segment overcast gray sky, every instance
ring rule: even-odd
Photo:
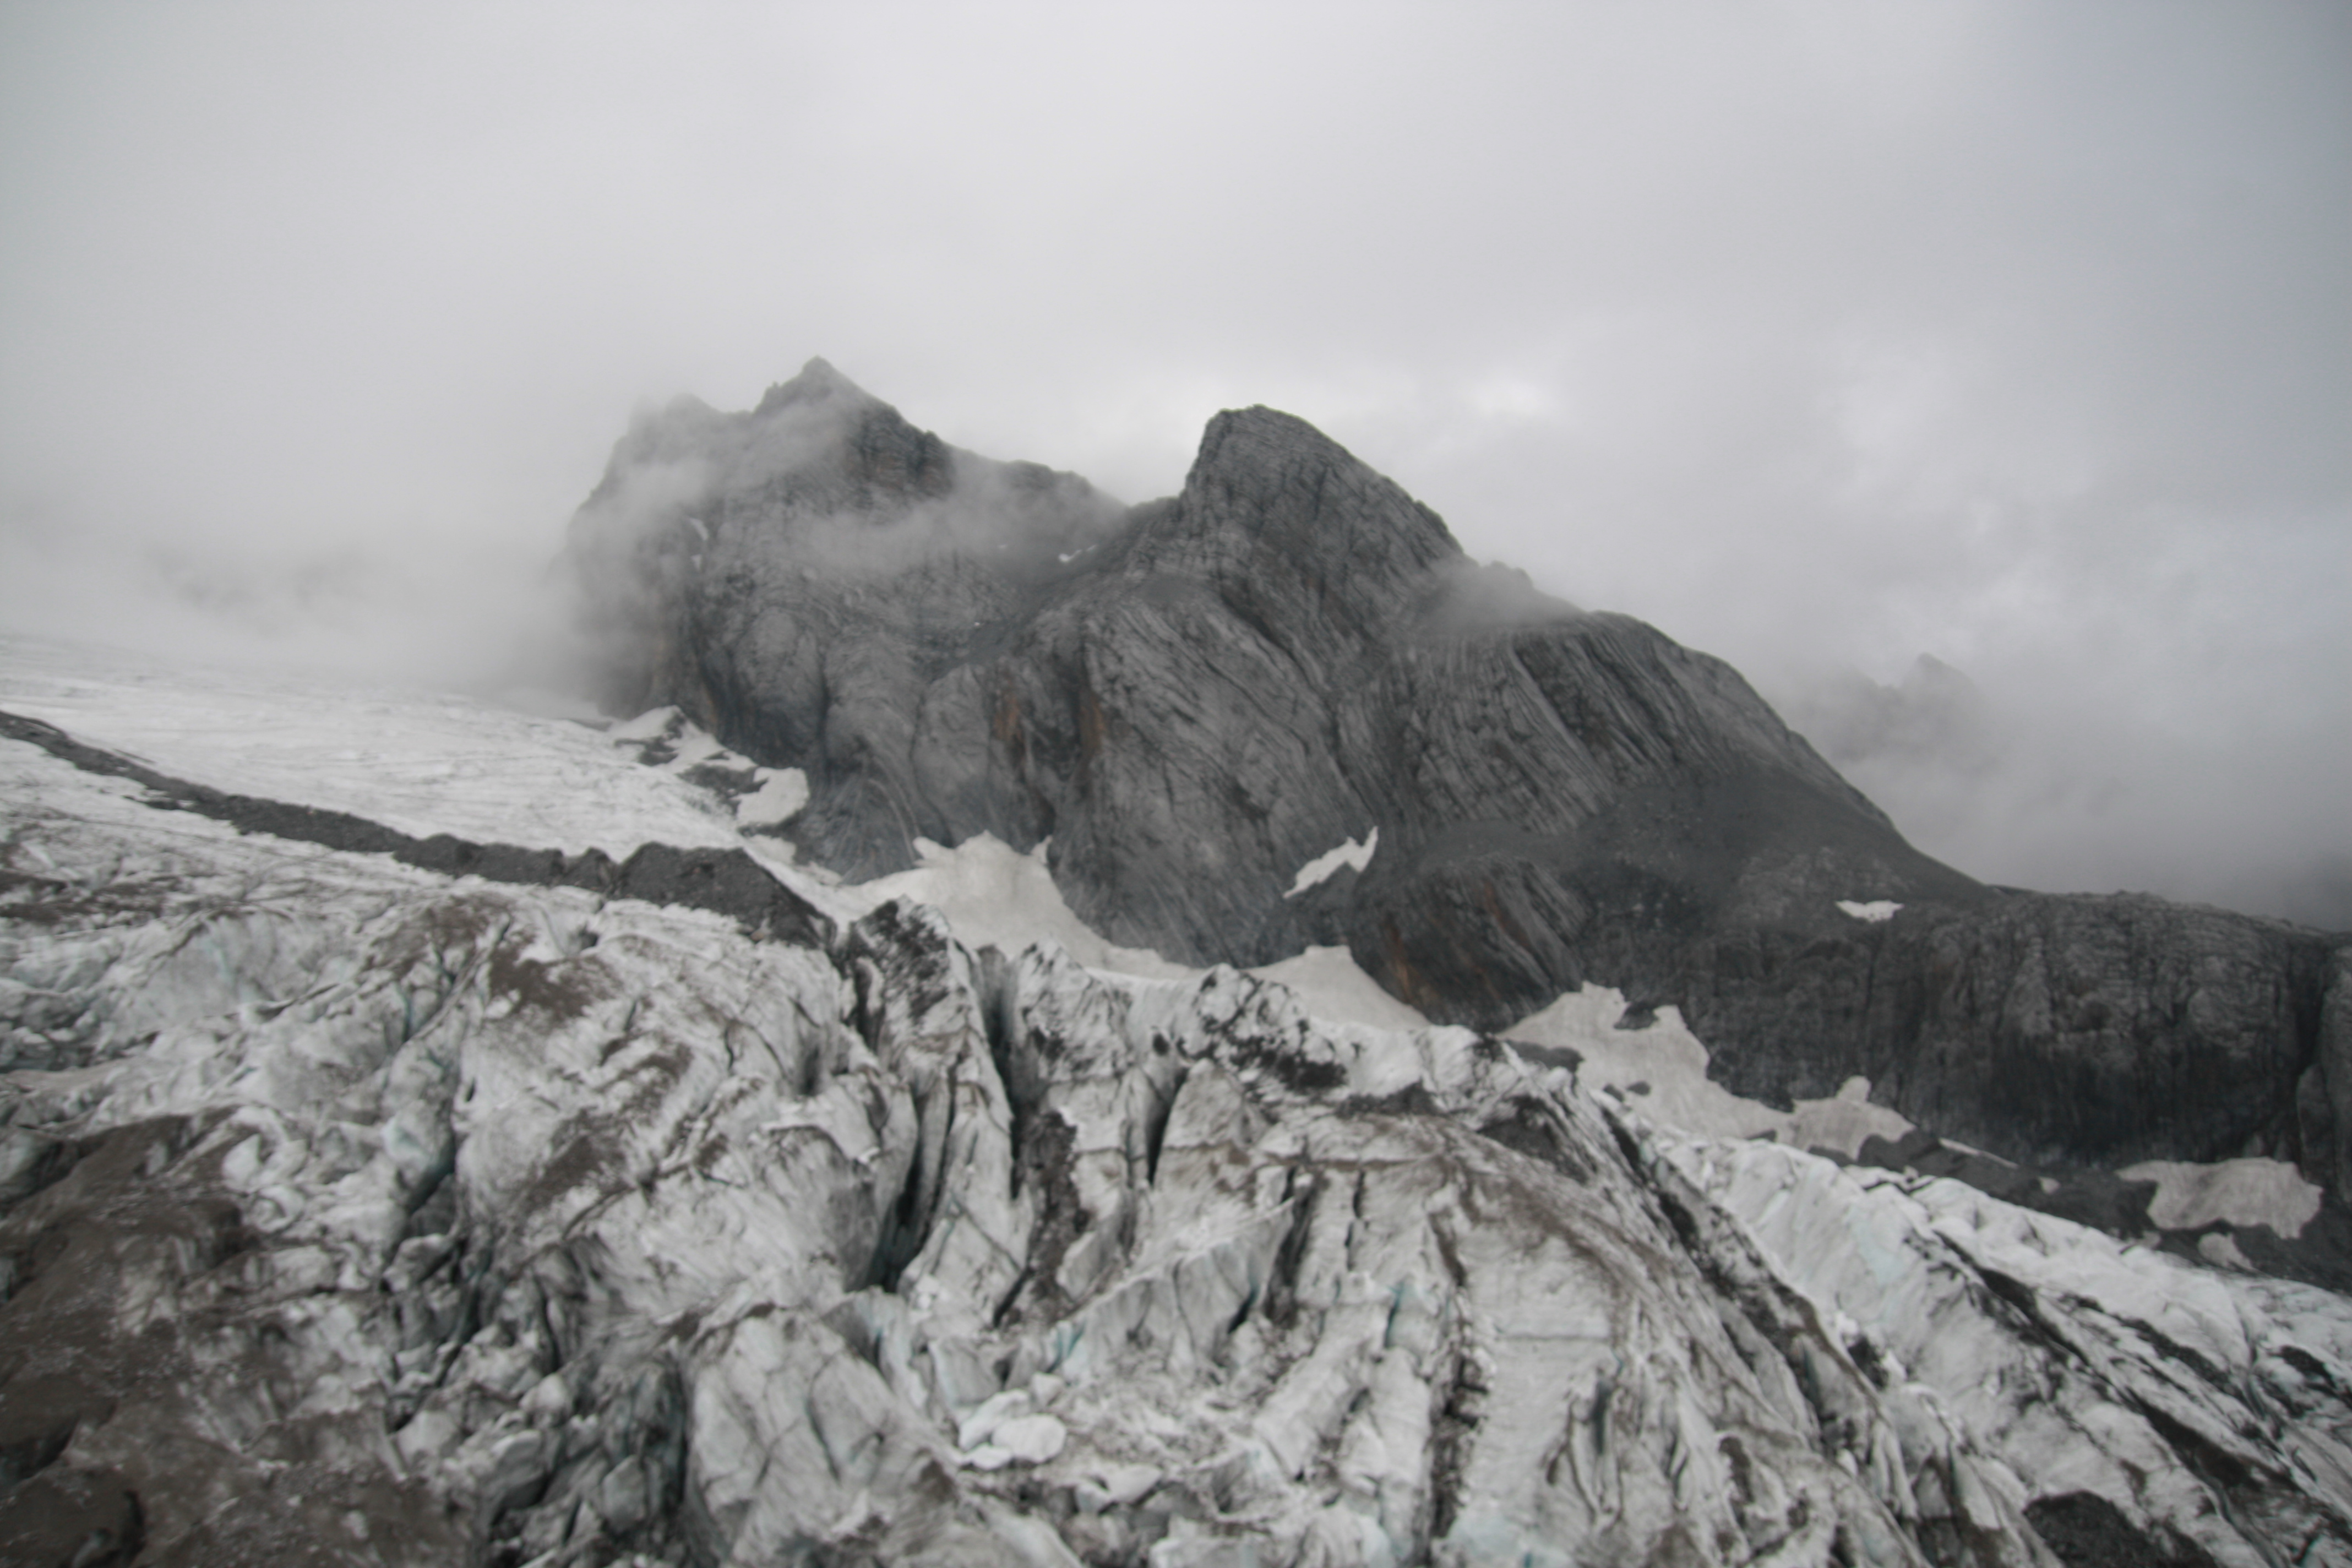
[[[1443,512],[1473,554],[1519,563],[1556,594],[1644,616],[1792,702],[1839,666],[1893,685],[1924,651],[1972,676],[1990,713],[1961,789],[1941,755],[1884,756],[1855,770],[1928,847],[1990,879],[2260,900],[2247,887],[2352,867],[2352,5],[1909,0],[1500,5],[134,5],[0,0],[0,625],[190,649],[442,666],[495,642],[635,405],[688,391],[736,408],[817,353],[958,445],[1076,469],[1133,500],[1174,490],[1210,413],[1263,401],[1315,421]]]

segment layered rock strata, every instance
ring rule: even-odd
[[[2344,936],[2143,898],[2042,895],[1985,887],[1917,852],[1727,667],[1624,616],[1586,613],[1536,592],[1520,574],[1468,562],[1439,518],[1302,421],[1259,407],[1214,418],[1180,496],[1123,510],[1076,478],[955,451],[816,362],[745,416],[682,404],[633,428],[574,524],[566,560],[594,626],[605,695],[620,710],[671,702],[761,763],[805,771],[812,799],[788,830],[806,857],[856,878],[908,865],[917,837],[951,844],[985,831],[1024,851],[1044,838],[1070,907],[1112,940],[1190,963],[1260,963],[1339,940],[1392,993],[1433,1017],[1496,1029],[1589,981],[1683,1010],[1728,1087],[1777,1103],[1830,1095],[1853,1075],[1913,1121],[2018,1160],[2071,1164],[2273,1154],[2340,1187],[2352,1147],[2352,1073],[2323,1042],[2322,1020],[2342,1012]],[[1377,845],[1369,861],[1298,889],[1300,870],[1346,842]]]

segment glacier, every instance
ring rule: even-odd
[[[1328,949],[1255,973],[1113,947],[1061,906],[1041,858],[976,839],[867,885],[832,879],[735,812],[761,779],[661,720],[617,731],[472,700],[151,668],[111,654],[0,640],[0,710],[192,785],[365,817],[398,833],[621,862],[649,847],[744,852],[807,921],[787,928],[605,887],[485,879],[237,826],[36,740],[0,737],[0,1551],[24,1562],[627,1564],[2352,1563],[2352,1312],[2340,1294],[2074,1225],[1939,1176],[1844,1162],[1909,1126],[1860,1090],[1775,1111],[1709,1081],[1705,1046],[1670,1008],[1632,1028],[1621,996],[1587,987],[1499,1035],[1427,1025]],[[2290,1222],[2299,1195],[2267,1162],[2158,1170],[2174,1219],[2229,1204]]]

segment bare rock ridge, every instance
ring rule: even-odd
[[[686,401],[636,423],[574,521],[566,556],[603,654],[604,700],[618,711],[675,702],[736,750],[808,774],[812,801],[790,831],[806,858],[856,877],[908,866],[917,837],[951,844],[985,831],[1023,850],[1050,837],[1053,874],[1073,909],[1111,939],[1193,963],[1257,963],[1339,940],[1391,992],[1436,1018],[1496,1029],[1587,980],[1684,1012],[1729,1088],[1783,1104],[1868,1076],[1874,1098],[1942,1134],[2015,1158],[2053,1163],[2275,1154],[2341,1192],[2352,1156],[2352,1038],[2343,935],[2142,898],[2050,895],[1985,887],[1919,853],[1728,668],[1632,619],[1550,600],[1513,572],[1468,561],[1437,516],[1303,421],[1262,407],[1217,415],[1179,495],[1128,509],[1073,476],[955,450],[817,361],[740,416]],[[1371,860],[1295,892],[1302,866],[1377,831]]]

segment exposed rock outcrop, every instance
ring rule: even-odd
[[[1261,407],[1216,416],[1180,496],[1123,510],[1073,477],[954,451],[817,362],[745,416],[682,405],[634,428],[576,521],[567,557],[614,662],[606,690],[621,708],[671,701],[761,763],[805,770],[813,795],[792,832],[809,858],[854,876],[908,865],[916,837],[950,844],[985,830],[1023,850],[1049,837],[1054,874],[1072,908],[1111,939],[1193,963],[1258,963],[1337,940],[1394,994],[1433,1016],[1496,1029],[1588,980],[1685,1011],[1728,1085],[1773,1101],[1829,1095],[1854,1073],[1910,1119],[2018,1159],[2095,1162],[2273,1153],[2340,1183],[2352,1101],[2321,1066],[2322,994],[2343,937],[2148,899],[2062,897],[1986,888],[1918,853],[1727,668],[1634,621],[1549,600],[1515,574],[1467,562],[1438,517],[1305,423]],[[1300,867],[1376,829],[1377,855],[1293,896]]]

